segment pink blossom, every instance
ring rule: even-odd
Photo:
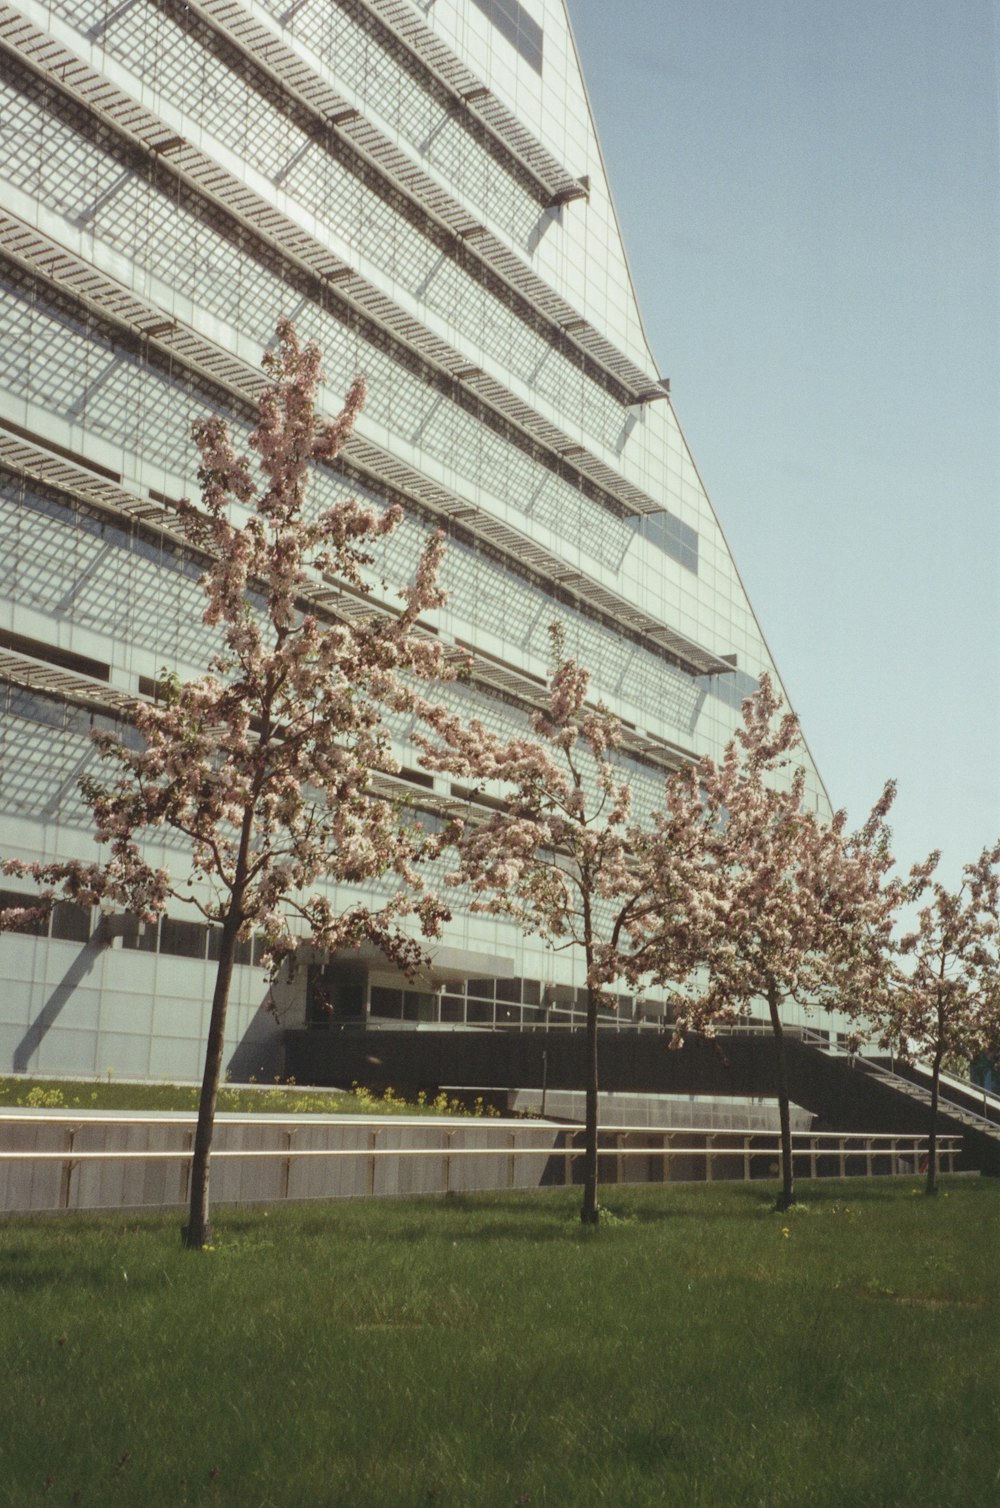
[[[207,1219],[207,1171],[232,957],[236,942],[260,930],[272,970],[294,951],[298,937],[330,949],[372,941],[405,969],[421,962],[422,946],[404,931],[411,922],[435,937],[449,909],[426,886],[422,860],[441,851],[399,805],[371,796],[371,771],[393,768],[387,720],[406,714],[433,725],[445,716],[423,687],[452,672],[442,647],[415,626],[444,602],[437,578],[445,541],[439,533],[427,540],[401,614],[380,610],[332,623],[316,611],[311,588],[332,579],[365,596],[374,542],[395,530],[402,514],[345,501],[308,515],[305,506],[313,466],[333,460],[352,432],[364,401],[364,382],[354,382],[341,413],[332,420],[316,416],[320,353],[282,320],[275,349],[264,358],[266,380],[250,442],[260,480],[218,416],[194,425],[202,499],[177,505],[178,521],[192,547],[210,558],[200,582],[206,600],[205,621],[217,628],[221,644],[201,677],[185,684],[165,673],[162,699],[134,711],[145,745],[137,751],[104,732],[95,741],[108,774],[83,784],[103,852],[99,862],[40,865],[23,870],[46,889],[38,899],[43,912],[57,895],[114,902],[150,920],[172,903],[185,903],[224,928],[192,1179],[192,1241],[200,1245]],[[185,840],[191,861],[177,878],[154,866],[144,850],[163,828]],[[334,905],[328,887],[346,883],[368,889],[384,880],[381,902]]]

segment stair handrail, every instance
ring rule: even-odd
[[[847,1054],[853,1063],[858,1062],[865,1071],[891,1079],[898,1085],[929,1098],[930,1088],[900,1074],[875,1059],[864,1057],[859,1050]],[[957,1114],[970,1117],[994,1134],[1000,1134],[1000,1124],[985,1114],[958,1103],[941,1093],[939,1088],[938,1102],[940,1107]],[[830,1053],[830,1046],[816,1034],[812,1044]],[[995,1098],[984,1093],[984,1101]],[[999,1111],[1000,1102],[995,1102]],[[978,1092],[980,1086],[974,1086]]]

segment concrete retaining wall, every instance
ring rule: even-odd
[[[523,1122],[389,1117],[218,1116],[212,1164],[212,1205],[398,1196],[512,1188],[536,1188],[542,1183],[560,1132],[557,1127]],[[188,1194],[187,1157],[161,1155],[189,1152],[194,1130],[193,1116],[168,1114],[135,1118],[91,1112],[67,1114],[23,1111],[0,1113],[0,1213],[186,1205]],[[80,1153],[156,1153],[149,1158],[85,1160]],[[59,1154],[46,1160],[5,1161],[3,1151]],[[228,1154],[265,1151],[284,1155],[243,1159]],[[329,1149],[354,1153],[343,1157],[315,1155]],[[518,1156],[474,1155],[489,1148]]]

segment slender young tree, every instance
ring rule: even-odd
[[[103,854],[97,863],[4,864],[6,872],[28,873],[48,888],[40,899],[49,905],[57,893],[88,902],[111,901],[150,921],[170,903],[183,902],[222,927],[192,1165],[190,1213],[183,1240],[191,1249],[208,1245],[210,1154],[233,964],[239,942],[263,932],[272,974],[303,940],[324,951],[372,940],[404,968],[421,959],[420,945],[402,929],[408,916],[432,936],[449,913],[421,884],[416,862],[435,843],[372,789],[372,774],[395,771],[388,721],[429,703],[419,684],[444,672],[440,649],[415,631],[417,618],[443,601],[436,578],[443,541],[429,539],[399,613],[372,612],[347,622],[321,621],[310,608],[309,588],[322,574],[365,594],[373,544],[397,526],[400,510],[378,511],[349,500],[322,510],[306,506],[311,464],[334,457],[350,433],[365,396],[362,382],[354,384],[340,417],[322,422],[315,413],[321,354],[283,321],[276,349],[265,357],[266,384],[249,446],[258,458],[259,483],[217,416],[195,425],[202,504],[179,503],[179,521],[190,543],[210,558],[200,583],[206,598],[205,623],[218,632],[220,645],[203,676],[185,683],[169,675],[162,704],[136,706],[134,720],[143,742],[138,752],[108,733],[96,735],[100,754],[117,774],[85,785]],[[184,839],[191,859],[176,875],[148,861],[147,851],[165,829]],[[328,886],[370,887],[387,877],[392,883],[382,904],[332,899]]]
[[[785,1209],[795,1202],[790,1113],[782,1007],[791,1000],[810,1010],[874,997],[881,979],[895,896],[885,879],[892,864],[885,821],[895,790],[888,784],[864,828],[847,837],[843,812],[826,825],[805,808],[805,770],[793,762],[801,745],[796,717],[785,712],[766,674],[757,693],[744,702],[743,723],[718,764],[703,759],[696,782],[688,782],[688,799],[700,809],[703,899],[697,913],[699,933],[690,946],[704,963],[703,984],[695,990],[679,1028],[707,1028],[748,1015],[757,999],[765,1001],[775,1045],[775,1088],[780,1114],[782,1183],[776,1206]],[[650,917],[647,940],[635,958],[660,978],[656,955],[660,946],[675,947],[671,927],[661,942],[662,928],[654,913]]]
[[[960,886],[951,891],[934,877],[940,855],[936,851],[911,871],[905,898],[920,905],[915,925],[898,942],[903,966],[883,1000],[883,1009],[876,1017],[876,1026],[881,1029],[881,1046],[893,1048],[901,1057],[931,1061],[931,1101],[925,1193],[933,1196],[937,1191],[937,1135],[942,1064],[950,1057],[968,1060],[983,1051],[994,1050],[1000,1042],[1000,841],[964,867]]]
[[[584,1179],[581,1220],[590,1226],[599,1223],[598,1182],[599,1080],[598,1025],[600,1008],[612,1002],[607,990],[624,974],[627,956],[640,936],[640,919],[652,900],[638,888],[633,858],[636,831],[631,814],[631,786],[614,754],[620,743],[620,723],[603,704],[587,706],[589,673],[565,654],[560,626],[551,625],[554,659],[546,706],[533,717],[534,736],[502,740],[473,719],[467,725],[450,715],[429,715],[439,739],[421,739],[427,766],[476,783],[496,782],[504,792],[502,808],[457,822],[453,831],[457,861],[450,881],[471,887],[473,909],[509,916],[544,938],[553,950],[579,950],[586,967],[586,1038]],[[680,843],[673,873],[672,905],[681,909],[696,890]],[[667,905],[666,864],[662,865],[660,898]],[[665,952],[661,972],[669,972]]]

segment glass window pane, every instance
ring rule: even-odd
[[[8,890],[0,890],[0,910],[22,909],[34,906],[37,902],[37,894],[24,893]],[[6,930],[27,935],[46,936],[48,928],[46,918],[33,922],[25,922],[5,928]]]
[[[59,902],[53,909],[51,921],[51,936],[56,939],[78,942],[85,942],[89,939],[91,931],[91,908],[71,902]]]
[[[200,959],[205,958],[207,929],[204,924],[165,916],[161,919],[160,938],[160,952],[189,958]]]
[[[158,920],[150,923],[143,922],[133,914],[125,917],[125,924],[122,936],[122,947],[126,949],[150,952],[157,952]]]

